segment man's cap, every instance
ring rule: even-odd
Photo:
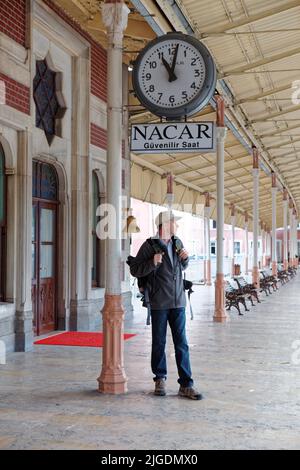
[[[164,223],[167,222],[180,220],[183,217],[178,216],[174,216],[176,215],[171,211],[165,211],[161,212],[156,216],[155,221],[156,226],[158,227]]]

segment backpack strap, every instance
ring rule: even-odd
[[[191,319],[192,321],[194,317],[193,312],[192,306],[191,303],[190,296],[193,291],[191,288],[188,291],[188,299],[190,310]]]

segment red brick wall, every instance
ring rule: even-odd
[[[0,80],[4,81],[5,85],[5,104],[14,108],[20,111],[29,115],[30,113],[30,89],[27,87],[21,84],[1,73],[0,74]]]
[[[80,27],[79,23],[76,22],[50,0],[44,0],[44,3],[48,6],[64,20],[68,24],[91,44],[91,93],[103,100],[107,102],[107,56],[106,52],[100,45],[96,43],[90,35]]]
[[[91,123],[91,143],[96,146],[100,147],[106,150],[107,148],[107,131],[105,130],[93,123]]]
[[[25,46],[26,36],[26,0],[0,0],[0,31],[2,32],[20,44]]]

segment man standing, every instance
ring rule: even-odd
[[[137,255],[134,262],[130,267],[131,274],[137,278],[141,277],[146,278],[147,287],[151,309],[152,331],[152,344],[151,365],[155,383],[155,395],[166,396],[165,382],[167,377],[167,369],[165,349],[166,343],[167,324],[169,323],[171,329],[179,378],[178,382],[180,386],[178,395],[196,400],[202,400],[202,396],[193,386],[193,382],[190,364],[189,351],[185,330],[185,314],[186,298],[184,290],[182,272],[188,265],[188,253],[184,248],[180,239],[175,236],[178,227],[177,222],[180,218],[175,216],[171,211],[165,211],[158,214],[155,220],[158,231],[155,237],[144,242]]]

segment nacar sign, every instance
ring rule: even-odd
[[[182,153],[193,152],[200,153],[215,152],[215,127],[213,122],[171,122],[173,123],[143,124],[133,125],[131,129],[131,151],[135,153]]]

